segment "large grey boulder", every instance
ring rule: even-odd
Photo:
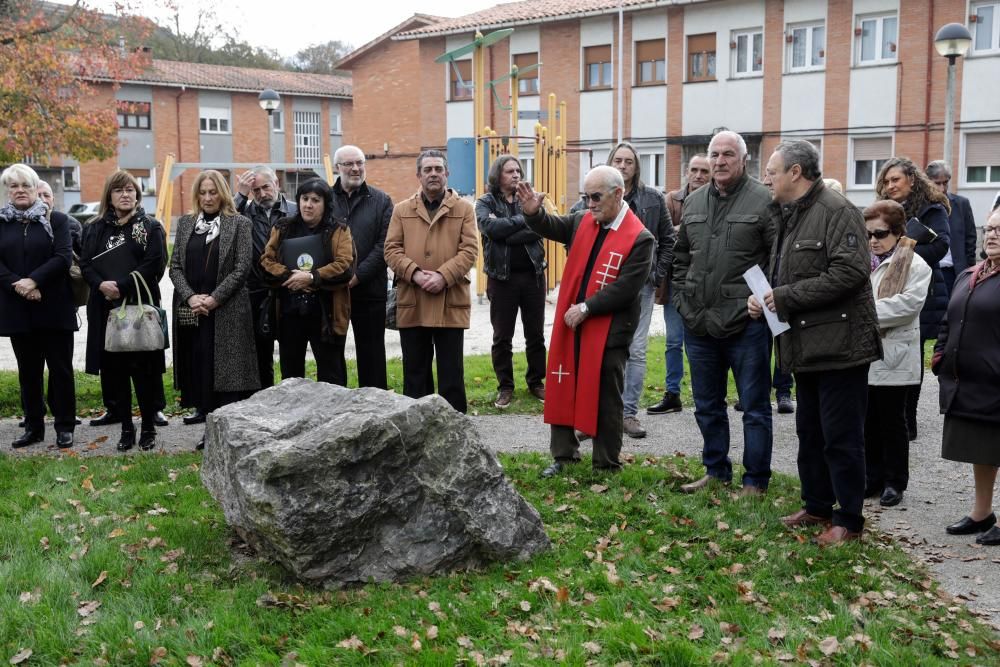
[[[343,387],[291,378],[248,399],[216,410],[208,419],[202,481],[221,505],[228,523],[256,550],[278,561],[303,582],[331,587],[374,581],[390,581],[484,565],[492,561],[525,560],[551,546],[538,513],[509,485],[494,454],[482,444],[473,424],[436,395],[417,400],[374,388],[350,390]]]

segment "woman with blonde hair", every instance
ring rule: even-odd
[[[205,170],[197,176],[193,185],[191,213],[179,219],[169,274],[174,285],[173,318],[175,341],[173,352],[174,383],[181,394],[181,406],[195,408],[194,419],[186,418],[184,423],[197,423],[216,408],[247,397],[260,387],[256,358],[250,302],[246,284],[252,261],[251,221],[236,212],[233,196],[223,176],[216,170]],[[204,437],[196,448],[204,448]]]
[[[140,449],[151,450],[156,444],[156,415],[159,408],[165,364],[163,350],[135,352],[109,352],[104,349],[108,315],[113,308],[126,304],[152,301],[151,305],[158,307],[160,300],[158,281],[166,254],[163,231],[159,222],[147,215],[141,205],[141,189],[136,177],[121,169],[109,176],[104,186],[99,217],[84,227],[80,266],[84,278],[91,288],[91,295],[87,305],[87,340],[86,373],[102,375],[102,386],[109,389],[111,396],[105,397],[106,403],[114,412],[114,421],[121,423],[121,436],[117,446],[118,451],[127,451],[136,444],[135,426],[132,421],[130,384],[134,386],[141,416]],[[142,281],[148,286],[149,294],[135,283]],[[133,279],[132,273],[137,273],[142,280]]]

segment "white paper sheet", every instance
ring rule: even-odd
[[[756,264],[743,273],[743,277],[746,282],[759,303],[763,305],[765,303],[764,294],[771,289],[767,279],[760,267]],[[790,325],[779,320],[777,314],[771,311],[765,306],[763,309],[764,316],[773,336],[775,337],[790,329]]]

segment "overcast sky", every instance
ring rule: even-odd
[[[242,19],[238,32],[250,44],[276,50],[283,56],[291,56],[306,46],[333,40],[345,41],[357,47],[385,32],[415,13],[422,13],[449,17],[460,16],[499,4],[502,0],[353,0],[323,3],[298,0],[235,0],[229,3],[212,3],[221,19],[238,14]],[[169,15],[164,8],[165,0],[131,0],[141,13],[154,19]],[[195,17],[200,0],[175,0],[182,9],[181,16]],[[85,0],[89,6],[113,13],[114,0]],[[64,4],[73,4],[74,0],[55,0]]]

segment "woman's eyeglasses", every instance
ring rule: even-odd
[[[992,226],[988,225],[983,228],[984,233],[984,237],[993,234],[1000,236],[1000,226]]]
[[[882,240],[886,238],[891,234],[890,230],[886,229],[880,229],[873,231],[867,231],[867,235],[868,239],[874,238],[878,240]]]

